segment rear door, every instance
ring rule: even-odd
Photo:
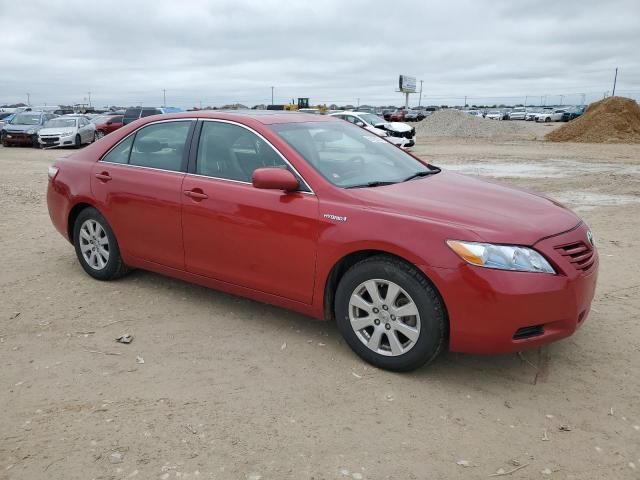
[[[318,200],[300,177],[301,188],[299,192],[286,193],[282,191],[255,189],[250,181],[255,168],[267,167],[286,168],[297,174],[281,155],[259,135],[243,126],[227,122],[204,121],[197,146],[197,153],[191,154],[194,161],[193,174],[187,174],[183,186],[183,223],[186,269],[191,272],[304,303],[311,304],[315,273],[316,249],[318,230]]]
[[[146,125],[124,139],[95,164],[92,179],[92,191],[100,209],[114,230],[125,260],[130,256],[178,269],[184,269],[184,253],[181,223],[182,184],[186,165],[188,139],[192,133],[194,122],[189,120],[159,122]]]

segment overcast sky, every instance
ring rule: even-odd
[[[538,103],[545,94],[547,104],[558,103],[562,94],[566,103],[578,103],[583,92],[590,101],[611,90],[615,66],[620,67],[617,91],[640,100],[640,0],[521,1],[517,0],[378,1],[356,0],[279,1],[275,0],[239,1],[79,0],[19,1],[3,2],[0,17],[0,103],[26,102],[29,91],[32,105],[83,103],[89,92],[94,105],[162,105],[164,88],[168,105],[183,107],[241,102],[247,105],[271,102],[271,86],[275,86],[275,103],[284,103],[298,97],[310,97],[312,103],[397,105],[403,102],[396,90],[399,74],[411,75],[424,82],[422,104],[462,104],[467,94],[469,103],[519,102]],[[418,94],[411,96],[411,104],[418,104]]]

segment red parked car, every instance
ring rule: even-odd
[[[400,109],[390,114],[390,121],[395,122],[404,122],[405,120],[405,116],[407,112],[408,111]]]
[[[90,121],[96,126],[96,137],[99,139],[116,130],[117,130],[123,126],[123,115],[103,115],[94,118]]]
[[[433,360],[446,344],[451,351],[481,353],[512,352],[534,347],[571,335],[587,318],[596,285],[598,257],[589,228],[573,212],[545,197],[439,169],[360,128],[333,117],[270,111],[250,111],[233,113],[195,112],[148,117],[134,122],[50,167],[47,200],[52,223],[73,245],[80,263],[89,275],[100,280],[116,279],[133,267],[148,270],[291,309],[319,319],[334,320],[350,347],[365,360],[384,369],[407,371]]]

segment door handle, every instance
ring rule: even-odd
[[[108,173],[109,172],[103,172],[95,174],[96,178],[103,182],[107,182],[113,179],[112,178]]]
[[[187,196],[195,200],[203,200],[208,198],[208,195],[203,192],[202,190],[198,189],[194,189],[192,190],[185,190],[184,193]]]

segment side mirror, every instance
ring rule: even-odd
[[[114,122],[110,120],[105,123],[108,125],[112,125],[113,123]]]
[[[272,167],[270,168],[261,168],[257,169],[253,172],[252,181],[253,186],[260,189],[281,190],[288,192],[294,191],[298,189],[299,185],[298,181],[290,171],[285,169]]]
[[[356,125],[360,127],[365,127],[365,123],[361,121],[358,121],[354,123],[356,124]]]

